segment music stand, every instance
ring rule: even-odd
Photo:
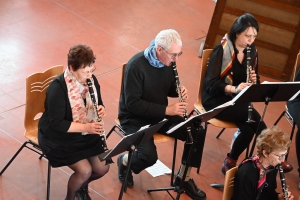
[[[252,156],[255,146],[257,137],[259,134],[257,133],[263,120],[269,101],[270,102],[288,101],[297,96],[296,94],[299,93],[300,87],[300,83],[298,82],[264,82],[261,84],[257,84],[249,86],[243,90],[231,100],[231,104],[237,103],[260,102],[264,102],[265,104],[263,112],[257,128],[253,143],[250,151],[249,155],[246,155],[246,157]],[[211,184],[211,187],[222,189],[225,186],[222,184]]]
[[[125,176],[119,196],[119,200],[121,200],[123,195],[123,192],[126,192],[127,184],[127,179],[130,171],[131,161],[132,156],[134,151],[137,149],[138,145],[143,143],[145,141],[149,140],[153,135],[155,133],[165,124],[167,120],[165,118],[164,120],[156,124],[140,130],[135,133],[128,135],[124,136],[113,149],[107,151],[99,155],[100,160],[103,161],[114,156],[119,154],[125,151],[128,151],[128,162],[126,170]]]
[[[263,120],[269,101],[270,102],[289,101],[287,100],[291,100],[292,96],[293,98],[297,96],[296,93],[299,93],[300,87],[300,83],[298,82],[264,82],[261,84],[257,85],[257,84],[250,86],[237,95],[232,101],[236,103],[257,102],[264,102],[265,104],[263,112],[257,128],[253,143],[250,152],[248,156],[252,156],[255,147],[256,141],[258,135],[257,133]]]
[[[203,114],[196,115],[191,117],[185,121],[182,122],[175,126],[166,132],[169,134],[181,127],[185,127],[187,129],[192,126],[198,126],[202,122],[206,122],[227,108],[230,105],[222,105]],[[181,197],[179,196],[184,192],[183,185],[184,181],[186,177],[187,171],[190,165],[195,146],[196,142],[194,138],[190,149],[185,168],[184,173],[179,186],[163,188],[149,189],[148,188],[147,192],[163,191],[167,191],[168,194],[174,199],[174,198],[169,192],[169,190],[173,190],[178,193],[177,194],[176,199],[177,200]],[[197,138],[197,137],[198,136],[194,137]]]

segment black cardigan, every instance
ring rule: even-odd
[[[42,134],[47,137],[55,140],[58,142],[64,143],[71,140],[81,136],[81,133],[75,133],[67,132],[73,120],[72,114],[67,88],[64,77],[64,72],[55,79],[53,81],[49,86],[46,93],[46,97],[44,105],[45,110],[41,118],[40,118],[38,126],[39,130],[39,134]],[[94,84],[97,91],[98,97],[98,104],[103,106],[103,104],[100,92],[100,86],[95,76],[93,75]]]

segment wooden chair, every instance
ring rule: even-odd
[[[153,135],[154,139],[154,143],[159,144],[157,143],[162,143],[172,141],[174,141],[173,157],[172,164],[171,181],[171,186],[173,185],[174,175],[175,163],[176,157],[177,143],[177,139],[174,138],[163,134],[157,133],[156,133]],[[122,91],[122,87],[124,79],[125,70],[126,66],[126,63],[124,63],[122,67],[122,72],[121,85],[120,96],[121,98]],[[120,123],[119,119],[118,118],[114,120],[117,124],[121,126]]]
[[[25,147],[35,152],[40,155],[39,159],[46,156],[41,152],[38,141],[38,123],[42,113],[44,112],[44,103],[46,95],[46,91],[49,85],[55,77],[63,72],[63,66],[54,66],[45,71],[41,73],[36,73],[31,75],[26,78],[26,96],[25,113],[24,124],[25,128],[25,132],[24,136],[28,139],[19,149],[2,170],[0,173],[1,176],[7,168],[21,151]],[[50,183],[51,167],[48,161],[47,191],[47,199],[49,199],[50,191]]]
[[[280,121],[283,116],[285,117],[285,118],[292,128],[290,136],[290,140],[294,139],[293,138],[295,127],[296,125],[293,119],[288,110],[287,105],[285,105],[285,109],[275,122],[274,125],[275,127],[279,121]],[[293,73],[291,79],[291,81],[294,81],[295,77],[295,75],[300,64],[300,53],[298,53],[295,64]],[[289,149],[288,152],[285,158],[287,160],[289,152]]]
[[[198,100],[194,105],[198,114],[202,114],[206,112],[206,111],[202,104],[202,92],[204,80],[208,66],[209,60],[210,54],[211,56],[212,49],[205,49],[204,51],[203,49],[202,58],[201,67],[199,85],[198,96]],[[218,135],[216,137],[217,139],[221,135],[226,128],[238,128],[235,123],[227,121],[221,120],[214,118],[213,118],[207,122],[207,123],[217,127],[223,128],[222,129]]]
[[[234,186],[234,180],[236,172],[238,168],[237,166],[227,171],[225,175],[224,188],[223,193],[222,200],[231,200],[233,196]]]

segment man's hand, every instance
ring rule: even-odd
[[[183,116],[187,108],[188,104],[185,102],[180,102],[167,106],[166,111],[166,113],[164,114],[171,116],[177,115],[182,116]]]

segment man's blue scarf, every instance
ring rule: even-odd
[[[156,55],[155,40],[152,40],[149,47],[146,50],[145,48],[144,55],[145,57],[148,61],[153,67],[160,68],[164,67],[164,64],[159,61]]]

